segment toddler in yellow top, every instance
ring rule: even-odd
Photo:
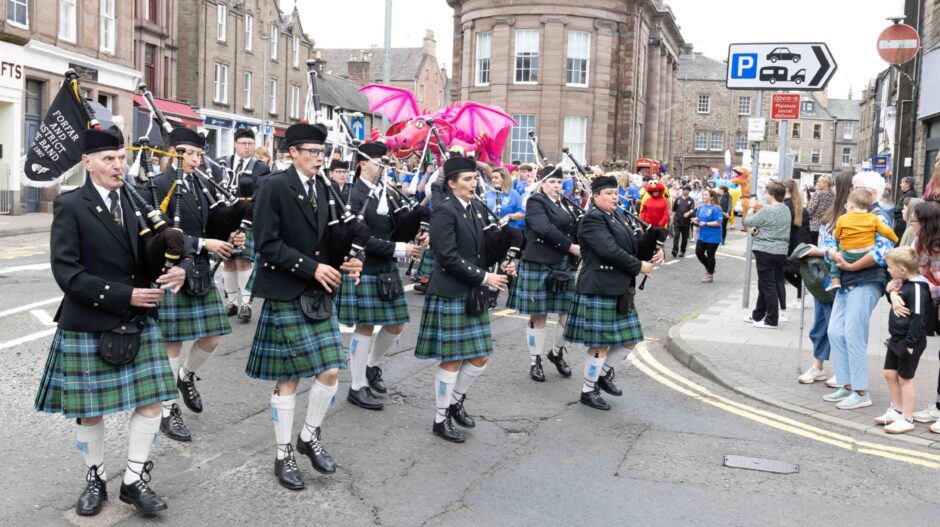
[[[851,191],[848,197],[846,208],[847,212],[838,219],[833,235],[840,247],[840,254],[846,262],[853,263],[869,252],[875,244],[876,234],[880,234],[897,245],[898,238],[894,231],[889,227],[875,214],[868,212],[873,202],[872,192],[866,188],[856,188]],[[831,283],[827,290],[834,290],[841,287],[841,271],[833,261],[830,267]]]

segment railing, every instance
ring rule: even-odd
[[[9,188],[10,170],[10,165],[7,163],[0,163],[0,214],[8,214],[12,211],[14,206],[15,190]]]

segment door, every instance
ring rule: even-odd
[[[26,83],[25,128],[24,142],[28,148],[30,148],[41,124],[43,106],[43,82],[27,79]],[[27,186],[25,188],[23,201],[26,207],[26,213],[37,212],[40,210],[41,189]]]

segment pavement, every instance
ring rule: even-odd
[[[690,314],[669,330],[668,349],[677,360],[695,372],[738,392],[768,404],[854,430],[899,442],[940,449],[940,435],[928,431],[929,424],[916,423],[916,431],[905,435],[890,435],[872,421],[884,412],[890,404],[890,397],[882,375],[885,352],[884,342],[888,337],[888,317],[890,306],[886,301],[879,301],[871,317],[867,352],[870,392],[874,404],[870,407],[849,411],[836,409],[835,404],[823,401],[821,396],[834,391],[821,381],[810,385],[799,384],[796,378],[812,364],[812,344],[808,336],[814,316],[814,303],[808,295],[802,313],[795,305],[795,290],[787,285],[789,320],[775,330],[759,329],[742,320],[755,304],[757,296],[756,282],[751,283],[749,309],[742,308],[743,286],[720,296],[706,309]],[[920,411],[936,399],[936,380],[940,361],[933,351],[940,347],[940,337],[930,337],[916,374],[917,403],[914,410]],[[721,248],[721,252],[742,257],[745,253],[745,238],[738,238]],[[825,368],[830,375],[834,374],[834,366],[829,361]],[[722,272],[717,278],[733,279]]]
[[[5,237],[50,232],[53,214],[49,213],[30,213],[21,215],[0,215],[0,237]]]

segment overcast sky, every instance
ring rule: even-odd
[[[850,85],[857,100],[867,81],[887,67],[877,54],[875,43],[880,32],[891,23],[885,17],[903,13],[903,0],[722,0],[718,2],[702,0],[669,0],[685,39],[709,57],[725,61],[729,44],[736,42],[799,42],[820,41],[828,43],[839,68],[829,85],[829,97],[846,98]],[[335,48],[383,46],[385,0],[298,0],[305,31],[315,40],[317,47]],[[392,45],[396,47],[421,47],[425,29],[433,29],[437,41],[439,61],[451,72],[452,58],[452,10],[444,0],[393,0],[392,20],[393,26]],[[295,0],[281,0],[283,9],[291,9]]]

